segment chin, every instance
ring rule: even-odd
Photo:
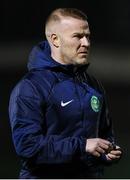
[[[79,65],[85,65],[89,63],[87,59],[81,59],[77,61],[76,64]]]

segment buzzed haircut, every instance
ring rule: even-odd
[[[87,22],[87,15],[85,13],[78,9],[74,8],[59,8],[57,9],[56,9],[53,11],[52,12],[48,17],[46,20],[45,25],[46,26],[49,22],[54,21],[60,21],[61,18],[66,17],[71,17],[82,20],[86,20]]]

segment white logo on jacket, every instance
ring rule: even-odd
[[[72,100],[65,102],[64,103],[62,99],[61,103],[61,106],[64,107],[69,104],[74,100],[72,98]]]

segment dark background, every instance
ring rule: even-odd
[[[94,74],[101,81],[105,88],[107,93],[114,125],[117,142],[124,150],[124,155],[120,162],[110,167],[106,168],[105,173],[105,178],[130,178],[130,173],[128,169],[130,162],[130,145],[129,141],[130,117],[130,110],[128,109],[130,106],[130,31],[130,0],[79,0],[81,1],[73,0],[47,0],[47,2],[40,0],[34,1],[26,0],[1,0],[0,3],[0,178],[18,178],[18,174],[20,166],[19,160],[15,153],[15,152],[11,137],[11,132],[8,114],[8,107],[9,97],[12,89],[18,81],[27,71],[26,65],[29,53],[33,46],[44,39],[44,30],[43,32],[45,18],[54,8],[61,7],[75,7],[80,9],[87,13],[91,32],[91,45],[90,59],[91,65],[89,71]]]

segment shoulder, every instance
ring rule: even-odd
[[[13,96],[20,96],[33,97],[35,96],[40,97],[47,96],[49,91],[54,83],[55,80],[53,75],[52,75],[50,71],[46,70],[33,70],[35,71],[31,71],[25,74],[21,79],[15,86],[12,91]]]
[[[40,69],[38,70],[33,70],[27,73],[24,77],[24,79],[28,80],[35,84],[35,83],[38,84],[45,85],[46,87],[49,83],[52,84],[55,82],[55,77],[52,72],[53,71],[51,71],[48,69]]]

